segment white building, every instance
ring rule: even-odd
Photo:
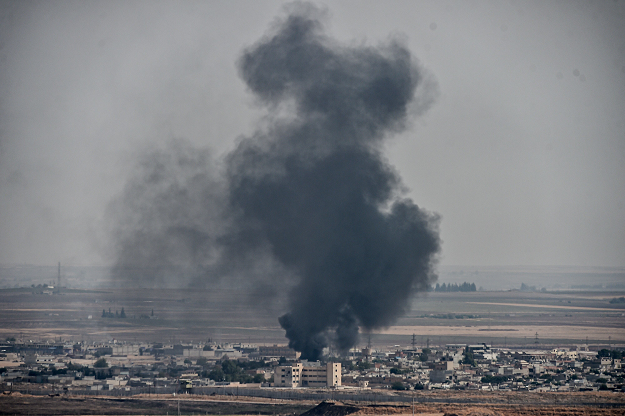
[[[302,362],[291,365],[277,367],[274,374],[274,387],[334,387],[341,386],[341,364],[330,362],[323,366],[318,362]]]

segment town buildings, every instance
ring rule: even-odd
[[[32,391],[38,389],[71,392],[124,390],[127,394],[154,392],[192,391],[201,392],[206,388],[234,386],[255,389],[376,389],[426,389],[544,391],[573,391],[606,390],[622,393],[625,387],[625,371],[622,348],[617,349],[578,347],[535,349],[494,348],[488,345],[450,345],[438,347],[351,352],[348,356],[332,357],[326,362],[311,362],[296,359],[297,354],[289,354],[290,360],[284,356],[276,357],[275,353],[281,347],[274,346],[269,349],[251,345],[233,344],[179,344],[171,345],[140,343],[58,343],[6,341],[0,347],[0,387],[5,391]]]

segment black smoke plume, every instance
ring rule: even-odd
[[[174,247],[173,254],[184,261],[204,263],[200,268],[206,276],[222,274],[234,264],[253,264],[261,257],[275,271],[268,276],[280,275],[291,282],[287,300],[288,311],[278,319],[294,349],[302,352],[302,358],[317,359],[330,343],[343,351],[356,344],[360,327],[369,330],[387,326],[405,311],[413,293],[427,288],[436,279],[433,270],[440,245],[437,216],[421,209],[410,200],[401,197],[401,179],[380,153],[386,135],[403,130],[422,76],[406,46],[396,39],[378,47],[341,45],[323,34],[324,13],[311,5],[290,5],[287,16],[278,22],[263,39],[245,51],[238,62],[240,74],[260,104],[269,108],[269,124],[253,137],[242,139],[225,160],[221,186],[197,169],[197,155],[184,160],[195,174],[183,174],[181,184],[155,175],[171,189],[157,196],[164,211],[156,214],[156,231],[143,229],[149,245],[167,254]],[[214,214],[205,212],[223,199],[220,224],[211,234]],[[132,246],[138,234],[133,231],[121,240]],[[151,252],[132,254],[131,258],[153,258]],[[181,195],[185,204],[166,200]],[[128,268],[132,261],[121,261],[118,268]],[[225,196],[213,198],[220,186]],[[177,209],[181,210],[183,218],[177,219]]]

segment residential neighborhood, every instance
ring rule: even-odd
[[[326,356],[325,362],[301,360],[300,354],[285,346],[262,346],[238,343],[170,344],[125,343],[113,340],[105,343],[33,342],[10,339],[0,344],[0,383],[3,391],[72,393],[97,392],[117,392],[126,394],[155,393],[181,393],[209,394],[219,387],[233,387],[251,389],[319,389],[355,391],[381,390],[463,390],[560,392],[605,390],[620,393],[624,392],[625,371],[622,350],[584,346],[541,349],[495,348],[485,343],[472,345],[456,344],[426,348],[388,348],[352,350],[348,354]]]

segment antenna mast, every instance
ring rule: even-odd
[[[58,262],[58,269],[57,286],[57,293],[60,294],[61,288],[61,264],[62,263]]]

